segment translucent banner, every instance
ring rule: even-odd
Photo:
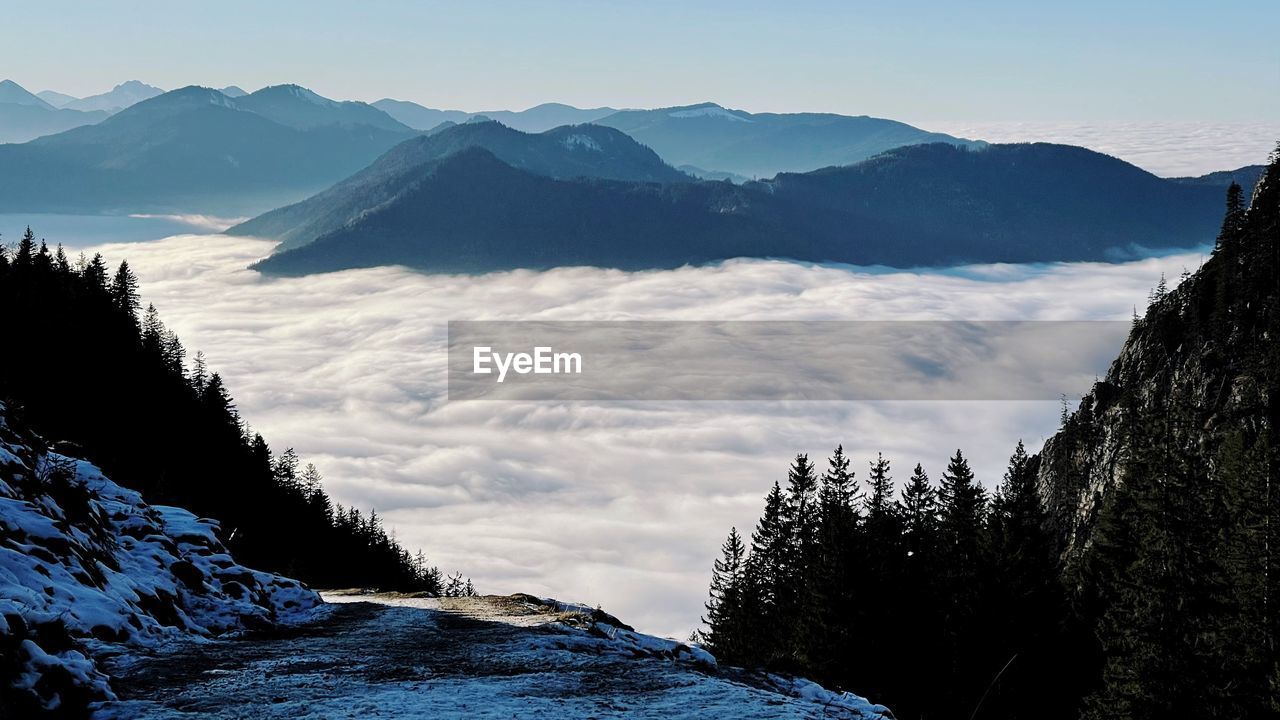
[[[1050,400],[1082,394],[1104,373],[1130,331],[1129,322],[1091,321],[665,321],[451,321],[448,332],[448,400],[531,401],[702,401],[997,400]]]

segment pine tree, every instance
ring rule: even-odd
[[[71,267],[63,247],[60,242],[56,249],[54,263],[55,268],[60,276],[69,276],[71,273]]]
[[[894,490],[892,478],[889,474],[890,470],[890,462],[884,458],[882,454],[878,453],[877,460],[870,463],[870,471],[868,479],[869,490],[866,500],[866,511],[867,523],[869,527],[876,527],[894,519],[895,511],[893,496]]]
[[[858,616],[857,587],[863,578],[859,577],[858,554],[859,515],[857,510],[858,496],[849,458],[844,454],[843,446],[838,446],[829,460],[828,470],[823,475],[819,495],[818,557],[815,563],[814,601],[818,607],[819,621],[812,626],[808,643],[814,665],[821,676],[832,676],[840,670],[851,666],[855,645],[852,619]]]
[[[110,288],[110,295],[115,306],[136,322],[136,314],[141,305],[138,290],[139,283],[136,276],[131,270],[126,259],[122,260],[112,280]]]
[[[445,597],[455,598],[464,596],[464,594],[467,584],[460,572],[455,572],[449,576],[443,593]]]
[[[941,535],[951,559],[971,564],[977,560],[986,501],[984,488],[976,483],[974,475],[961,451],[958,449],[943,474],[939,492]]]
[[[764,511],[752,535],[750,553],[746,564],[745,583],[747,589],[744,600],[746,621],[745,634],[755,662],[763,662],[772,659],[779,650],[782,639],[779,624],[781,620],[779,606],[786,594],[785,590],[787,559],[790,552],[787,520],[786,501],[779,484],[775,482],[766,498]]]
[[[946,654],[951,664],[947,677],[949,682],[945,692],[949,704],[954,708],[978,702],[976,688],[991,677],[984,664],[975,663],[970,655],[972,648],[982,647],[981,602],[987,591],[984,581],[983,529],[985,510],[985,491],[975,480],[974,475],[961,451],[957,450],[942,476],[939,492],[939,586],[950,604],[944,626],[947,641]]]
[[[203,392],[208,379],[208,369],[203,351],[197,351],[193,363],[190,379],[190,383],[191,387],[198,396]]]
[[[819,508],[817,494],[818,480],[814,465],[805,454],[798,454],[788,472],[788,486],[784,517],[787,539],[783,563],[783,582],[777,595],[779,616],[783,621],[785,651],[789,662],[804,662],[809,650],[811,638],[822,631],[816,593],[819,556]]]
[[[818,539],[820,575],[827,578],[830,591],[842,592],[844,588],[842,580],[846,575],[845,560],[856,535],[859,518],[855,504],[857,500],[854,474],[849,471],[850,460],[844,453],[842,446],[838,446],[829,460],[828,470],[823,475],[818,497]]]
[[[46,242],[43,239],[40,244],[39,249],[35,256],[35,260],[34,265],[39,277],[46,279],[52,274],[54,265],[52,255],[49,250]]]
[[[298,488],[297,477],[297,469],[300,461],[297,454],[293,448],[289,447],[276,459],[273,468],[273,475],[278,485],[283,488],[293,490]]]
[[[217,418],[225,422],[229,422],[239,433],[238,420],[235,414],[233,401],[226,389],[219,373],[215,372],[210,375],[201,395],[201,400],[204,406]]]
[[[989,670],[995,673],[1016,657],[1018,682],[990,696],[984,710],[998,715],[1023,716],[1056,696],[1064,703],[1071,703],[1070,684],[1062,677],[1057,624],[1065,617],[1064,592],[1059,583],[1058,549],[1052,536],[1037,485],[1037,460],[1028,456],[1020,440],[1009,460],[1005,476],[992,501],[987,527],[995,577],[984,599],[988,628]]]
[[[91,294],[100,295],[106,295],[108,291],[107,267],[100,253],[98,253],[84,265],[81,276],[86,288]]]
[[[813,463],[809,461],[807,455],[799,454],[788,471],[788,483],[786,508],[791,532],[795,545],[806,558],[815,544],[818,514],[817,491],[818,481]]]
[[[33,267],[36,253],[35,238],[34,234],[29,226],[28,226],[18,245],[13,262],[14,269],[27,269]]]
[[[163,346],[166,329],[154,304],[149,304],[144,314],[141,326],[142,334],[142,346],[144,350],[155,357],[163,359]]]
[[[1243,190],[1239,184],[1232,182],[1227,189],[1224,216],[1222,226],[1215,245],[1215,253],[1225,249],[1232,248],[1244,227],[1246,208],[1243,196]]]
[[[743,606],[745,547],[735,528],[731,528],[729,535],[722,547],[722,557],[714,562],[709,598],[705,605],[708,614],[701,620],[707,629],[700,637],[708,645],[720,660],[727,662],[739,662],[746,657]]]
[[[928,476],[921,464],[917,464],[902,494],[902,508],[905,542],[909,556],[920,558],[932,555],[936,543],[937,523],[937,503],[936,492],[931,486]]]
[[[166,329],[162,334],[160,344],[161,355],[165,368],[175,377],[185,377],[185,359],[186,353],[178,336],[174,331]]]

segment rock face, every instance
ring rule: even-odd
[[[319,596],[296,581],[238,565],[217,537],[218,525],[179,508],[147,505],[138,493],[115,484],[90,463],[51,451],[43,440],[28,431],[0,403],[0,716],[17,717],[40,711],[82,712],[88,702],[115,697],[107,677],[98,666],[105,658],[125,658],[175,637],[216,635],[239,630],[264,628],[303,619],[321,602]]]
[[[1100,380],[1041,452],[1038,477],[1040,490],[1065,545],[1068,562],[1087,549],[1102,500],[1125,479],[1125,459],[1141,446],[1151,418],[1177,418],[1166,427],[1175,445],[1199,461],[1214,480],[1223,442],[1234,435],[1248,444],[1276,428],[1280,387],[1280,260],[1277,256],[1280,207],[1280,171],[1274,157],[1255,189],[1247,210],[1241,205],[1233,209],[1230,201],[1218,247],[1204,265],[1166,293],[1158,287],[1144,317],[1136,318],[1129,338],[1104,380]]]

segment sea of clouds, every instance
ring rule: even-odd
[[[1214,123],[1210,122],[989,122],[935,121],[918,123],[929,130],[996,143],[1029,142],[1050,142],[1082,146],[1120,158],[1162,177],[1197,176],[1220,170],[1233,170],[1242,166],[1263,164],[1280,139],[1280,121]]]
[[[603,606],[643,630],[682,636],[697,626],[712,561],[730,525],[749,531],[771,482],[784,479],[794,453],[807,452],[822,468],[831,449],[843,442],[862,480],[877,450],[889,457],[900,480],[920,461],[935,480],[956,448],[963,448],[986,486],[994,487],[1019,437],[1034,451],[1058,426],[1059,401],[717,402],[448,402],[446,395],[446,322],[456,320],[1127,320],[1163,273],[1172,278],[1202,262],[1200,252],[1117,264],[985,265],[945,271],[907,271],[737,260],[708,267],[633,273],[585,268],[508,272],[475,277],[426,275],[392,267],[296,278],[263,278],[245,267],[271,250],[270,242],[217,235],[184,235],[150,242],[94,246],[113,264],[127,257],[141,278],[145,302],[153,302],[191,351],[199,349],[226,379],[244,416],[279,450],[291,446],[324,472],[326,489],[340,502],[378,510],[406,546],[423,548],[444,570],[462,569],[486,593],[526,592]]]

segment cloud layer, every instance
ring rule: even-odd
[[[1026,142],[1050,142],[1084,146],[1122,159],[1162,177],[1196,176],[1220,170],[1231,170],[1248,165],[1264,164],[1280,137],[1280,122],[1217,123],[1199,122],[1114,122],[1092,123],[1050,122],[941,122],[919,123],[930,130],[999,143]]]
[[[449,320],[904,320],[1126,320],[1159,278],[1199,264],[1198,253],[1122,264],[995,265],[931,272],[829,267],[766,261],[733,261],[710,267],[635,273],[579,268],[468,277],[430,276],[391,267],[298,278],[265,279],[243,268],[270,251],[269,242],[216,235],[188,235],[152,242],[98,246],[112,264],[127,257],[141,278],[145,302],[153,302],[189,348],[202,350],[226,379],[244,416],[279,450],[291,446],[325,473],[327,489],[342,503],[376,508],[410,549],[420,546],[442,567],[468,572],[483,592],[529,592],[602,605],[642,629],[684,636],[698,621],[710,567],[728,527],[751,528],[769,484],[785,478],[786,465],[797,451],[824,458],[840,442],[853,455],[861,479],[876,451],[884,451],[901,479],[920,461],[936,480],[949,454],[962,446],[985,484],[994,486],[1017,439],[1035,449],[1057,424],[1057,402],[658,402],[633,404],[446,402],[446,325]]]

